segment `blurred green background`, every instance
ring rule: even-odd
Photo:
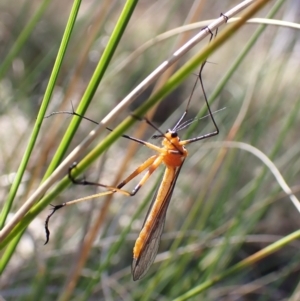
[[[299,120],[300,92],[300,30],[279,26],[267,26],[238,65],[232,67],[259,26],[259,22],[245,25],[219,49],[209,57],[203,73],[204,88],[208,97],[214,96],[212,111],[226,108],[214,116],[221,132],[218,136],[188,146],[189,155],[181,171],[167,215],[165,228],[156,262],[141,281],[132,282],[130,269],[133,246],[141,227],[154,190],[163,170],[157,171],[134,198],[115,195],[112,201],[102,198],[61,209],[50,221],[51,240],[45,247],[44,223],[49,211],[47,207],[30,224],[7,263],[3,265],[0,283],[2,300],[173,300],[186,292],[223,274],[236,263],[297,230],[300,224],[299,213],[264,163],[253,154],[232,143],[232,148],[221,148],[223,141],[242,142],[252,146],[264,153],[272,160],[295,195],[299,195],[300,163]],[[11,1],[1,0],[0,5],[0,191],[1,208],[5,204],[14,176],[18,169],[39,111],[73,2],[69,1]],[[177,49],[182,42],[197,33],[199,29],[173,35],[137,52],[141,46],[163,33],[190,23],[214,19],[242,1],[210,1],[143,1],[138,3],[115,53],[85,115],[98,122],[108,113],[138,84]],[[87,86],[123,8],[124,1],[90,1],[82,3],[47,111],[72,110],[72,105],[76,108]],[[271,255],[227,276],[187,300],[299,300],[300,242],[295,240]],[[8,216],[9,220],[39,185],[71,119],[69,115],[57,115],[43,120],[37,141]],[[133,144],[121,137],[84,173],[87,179],[113,185],[118,174],[121,180],[154,153],[150,150],[138,146],[136,152],[126,154]],[[164,131],[173,125],[183,112],[196,79],[195,73],[161,102],[151,117],[155,124]],[[300,24],[300,2],[296,0],[272,1],[256,16],[264,19],[277,4],[278,8],[273,19]],[[51,202],[57,204],[98,192],[96,188],[71,185]],[[215,130],[210,119],[204,118],[180,134],[195,137]],[[114,128],[153,93],[152,85],[127,109],[118,114],[118,118],[109,127]],[[83,120],[68,148],[67,154],[85,138],[94,127],[93,123]],[[193,96],[187,119],[194,118],[206,104],[199,84]],[[146,126],[144,132],[137,133],[145,124],[141,122],[134,125],[126,134],[141,137],[149,142],[154,130]],[[209,42],[207,38],[185,55],[174,68],[177,69]],[[96,236],[90,248],[82,248],[83,242],[93,227]],[[25,29],[31,21],[34,27],[22,38]],[[130,191],[140,179],[136,179],[126,186]],[[83,268],[77,267],[82,260]],[[224,85],[216,91],[222,81]]]

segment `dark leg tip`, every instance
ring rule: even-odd
[[[76,168],[78,164],[75,160],[70,166],[69,169],[70,171],[75,168]]]
[[[222,16],[224,18],[225,22],[226,23],[227,23],[229,19],[228,16],[224,15],[226,14],[221,13],[220,16]]]
[[[67,204],[65,203],[58,205],[53,205],[51,204],[49,205],[53,208],[49,209],[53,211],[51,213],[46,219],[45,224],[46,240],[44,244],[45,245],[49,242],[50,236],[50,232],[48,226],[49,221],[52,215],[59,209],[65,206]]]

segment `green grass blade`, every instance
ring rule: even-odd
[[[252,255],[241,261],[235,265],[209,280],[194,288],[189,291],[183,295],[173,300],[176,301],[181,301],[188,300],[193,297],[198,295],[213,285],[217,283],[226,277],[233,275],[238,272],[244,269],[249,267],[260,260],[272,254],[294,241],[300,238],[300,229],[288,235],[265,248]]]
[[[128,0],[125,4],[123,10],[113,31],[107,45],[91,79],[83,96],[79,106],[76,112],[83,117],[100,83],[118,45],[126,28],[134,10],[139,0]],[[81,121],[81,119],[77,117],[74,117],[71,122],[69,128],[68,128],[56,153],[45,174],[44,179],[48,177],[58,165],[61,161]]]
[[[28,39],[30,35],[41,18],[51,2],[51,0],[44,0],[30,21],[24,28],[7,55],[3,62],[1,62],[0,69],[0,79],[2,79],[10,67],[13,61],[20,51],[24,46],[25,43]]]
[[[49,81],[48,85],[46,89],[43,101],[36,121],[26,150],[19,167],[16,177],[12,186],[11,187],[8,198],[3,209],[1,213],[0,220],[1,229],[5,222],[7,216],[11,207],[24,173],[29,160],[37,139],[40,129],[42,123],[49,103],[52,95],[59,72],[62,65],[63,59],[67,49],[74,26],[81,2],[81,0],[75,0],[72,8],[70,14],[62,40],[57,56]],[[3,260],[1,260],[0,271],[3,271],[7,263],[7,259],[13,254],[11,252],[16,248],[15,244],[19,241],[22,231],[16,235],[12,246],[7,249],[8,254],[3,255]]]

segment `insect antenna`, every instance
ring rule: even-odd
[[[176,130],[177,132],[182,130],[187,127],[191,124],[198,121],[211,116],[209,115],[211,114],[208,114],[199,118],[196,117],[191,119],[187,120],[181,124],[179,126]],[[225,107],[223,108],[222,108],[211,113],[213,114],[217,113],[227,108]]]

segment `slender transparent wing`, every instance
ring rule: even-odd
[[[160,209],[153,223],[145,242],[143,247],[138,258],[133,260],[132,265],[132,270],[133,280],[138,280],[142,278],[146,273],[153,262],[157,254],[165,222],[166,214],[172,195],[176,182],[182,166],[183,161],[181,165],[177,170],[175,175]],[[151,205],[147,213],[144,223],[144,225],[151,211],[154,203],[155,203],[159,186],[152,200]]]

